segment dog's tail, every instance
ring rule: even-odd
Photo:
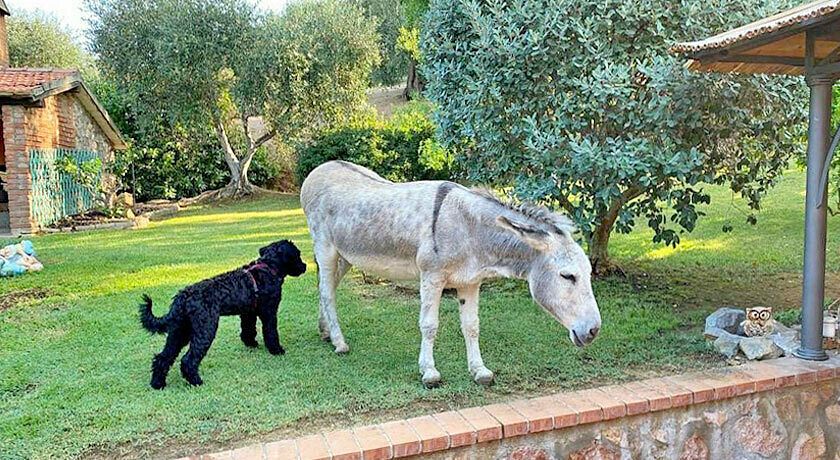
[[[150,332],[160,334],[166,332],[166,324],[167,326],[166,316],[161,318],[155,317],[152,311],[153,302],[150,296],[143,294],[143,302],[139,307],[139,315],[142,326]]]

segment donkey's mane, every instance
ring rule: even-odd
[[[472,188],[471,191],[479,196],[492,202],[508,210],[521,215],[527,218],[548,226],[557,233],[562,234],[573,234],[576,230],[576,226],[571,219],[566,216],[554,212],[544,206],[526,202],[515,203],[501,199],[488,189],[484,188]]]

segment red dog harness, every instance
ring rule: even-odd
[[[263,262],[257,262],[245,269],[244,271],[249,277],[252,283],[254,290],[254,300],[253,305],[255,309],[258,305],[259,288],[256,280],[252,273],[252,271],[264,269],[268,269],[274,276],[277,276],[277,272],[272,268]]]

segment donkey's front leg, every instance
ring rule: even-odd
[[[480,285],[476,284],[458,289],[458,294],[460,306],[460,314],[461,328],[465,341],[469,370],[475,382],[481,385],[489,385],[493,383],[494,379],[494,374],[488,369],[484,365],[479,346],[479,327],[478,304]]]
[[[428,388],[438,387],[442,377],[435,367],[433,352],[435,338],[437,333],[439,322],[439,306],[444,284],[443,277],[437,274],[423,273],[421,277],[420,295],[421,299],[421,307],[419,324],[422,335],[419,359],[419,367],[423,384]]]

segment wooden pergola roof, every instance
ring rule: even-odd
[[[802,75],[807,73],[806,51],[810,41],[813,47],[814,66],[834,64],[840,72],[840,21],[840,0],[820,0],[781,13],[776,15],[703,40],[680,43],[670,49],[689,58],[687,68],[699,71],[773,74]],[[812,39],[808,40],[805,35],[812,35]]]

